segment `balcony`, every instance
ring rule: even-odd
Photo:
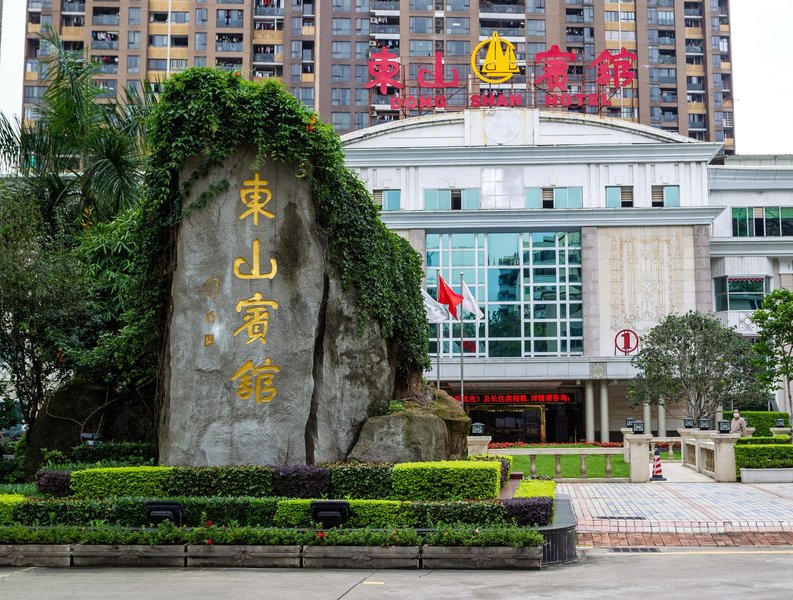
[[[245,23],[243,19],[231,19],[221,18],[216,20],[216,27],[229,28],[243,28]]]
[[[94,15],[92,19],[92,25],[105,25],[118,26],[120,23],[120,19],[119,15],[110,15],[107,14],[103,15]]]
[[[490,37],[494,32],[498,32],[501,37],[526,37],[526,28],[513,28],[491,27],[480,27],[480,37]]]
[[[400,2],[393,0],[370,0],[370,11],[399,11],[400,7]]]
[[[119,50],[119,44],[118,40],[92,40],[91,45],[91,49]]]
[[[64,1],[62,4],[61,13],[66,14],[70,13],[83,14],[85,13],[85,2],[75,2]]]
[[[499,4],[488,2],[480,2],[480,15],[489,13],[498,14],[518,14],[522,15],[525,14],[525,4]]]
[[[272,7],[256,6],[254,12],[254,16],[284,16],[284,7]]]
[[[741,335],[750,336],[756,336],[759,332],[759,328],[749,319],[754,311],[748,310],[733,310],[729,311],[719,311],[715,313],[716,318],[725,326],[736,329]]]
[[[28,5],[28,9],[34,11],[38,11],[44,9],[52,9],[52,0],[29,0]]]
[[[400,25],[377,24],[370,27],[370,34],[399,34],[400,30]]]
[[[689,120],[688,125],[688,130],[706,130],[706,122],[697,120]]]
[[[276,54],[272,53],[257,53],[253,55],[253,63],[283,63],[283,54],[281,53]]]
[[[243,48],[243,42],[216,42],[216,52],[242,52]]]

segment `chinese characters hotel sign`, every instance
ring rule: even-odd
[[[544,106],[611,106],[611,96],[621,88],[630,86],[635,79],[636,55],[624,48],[614,55],[607,49],[583,68],[592,75],[591,84],[598,86],[596,92],[583,92],[585,86],[573,86],[569,81],[569,68],[578,64],[576,53],[562,51],[556,44],[549,49],[536,55],[536,73],[529,78],[535,91],[544,92]],[[449,104],[449,96],[467,88],[467,78],[462,72],[462,67],[446,65],[442,52],[434,52],[434,65],[422,65],[417,69],[416,84],[420,91],[418,96],[404,94],[406,87],[400,77],[401,65],[399,57],[383,47],[370,56],[368,68],[371,79],[366,87],[376,89],[382,95],[387,95],[390,87],[400,92],[390,97],[391,109],[421,109],[444,108]],[[470,57],[470,72],[484,84],[497,85],[514,83],[521,74],[516,55],[514,44],[493,32],[492,36],[476,45]],[[531,106],[533,96],[512,90],[501,93],[502,89],[493,89],[494,93],[485,91],[470,95],[468,105],[473,108],[499,106]],[[522,85],[515,83],[515,89]]]

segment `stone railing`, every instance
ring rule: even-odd
[[[737,481],[735,459],[735,445],[741,434],[721,434],[716,432],[687,429],[678,429],[682,442],[682,465],[711,477],[718,482],[733,482]]]
[[[562,479],[562,469],[561,462],[562,456],[579,456],[579,479],[587,479],[587,471],[586,460],[588,456],[596,455],[605,457],[605,479],[612,479],[612,457],[623,453],[623,449],[617,448],[554,448],[531,447],[527,448],[514,448],[490,450],[490,454],[529,455],[530,465],[529,476],[536,476],[536,464],[537,456],[553,456],[555,461],[555,478]],[[645,460],[645,471],[650,463]]]

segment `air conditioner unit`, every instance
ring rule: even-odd
[[[444,48],[444,41],[442,40],[436,40],[435,43],[435,49],[437,50],[441,50],[441,52]]]
[[[372,47],[376,47],[378,46],[378,42],[375,40],[369,40],[369,46]]]
[[[370,17],[370,23],[377,24],[378,22],[378,18],[376,17]]]

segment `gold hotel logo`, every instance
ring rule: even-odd
[[[512,43],[502,38],[494,31],[491,37],[479,43],[474,49],[471,55],[471,67],[476,76],[485,83],[496,84],[508,81],[515,74],[519,73],[515,53],[515,48]],[[478,57],[480,53],[486,46],[486,53],[480,70]]]

